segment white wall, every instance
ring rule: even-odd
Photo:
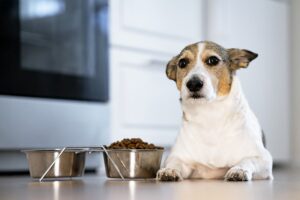
[[[292,99],[292,136],[292,157],[295,164],[300,165],[300,122],[299,124],[300,116],[300,104],[299,106],[300,98],[300,23],[300,0],[292,0],[291,3],[292,13],[291,17],[292,43],[291,45],[292,49],[292,77],[292,91],[291,95]]]

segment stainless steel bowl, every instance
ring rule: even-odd
[[[86,151],[82,151],[81,149],[66,149],[55,162],[51,168],[43,178],[49,178],[72,177],[77,177],[82,176],[84,172],[85,164]],[[36,178],[41,178],[54,161],[59,155],[62,149],[32,149],[30,150],[23,150],[26,154],[29,165],[29,169],[31,177]]]
[[[105,152],[103,153],[105,165],[106,173],[107,177],[112,178],[121,178],[116,168],[117,167],[124,178],[134,179],[155,178],[157,172],[160,168],[162,156],[164,149],[145,150],[147,149],[123,149],[125,150],[111,149],[112,150],[107,149],[107,152],[110,158],[109,159]],[[110,157],[116,165],[116,166],[111,162]]]

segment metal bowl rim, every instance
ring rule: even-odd
[[[44,148],[46,149],[27,149],[21,150],[21,152],[28,153],[34,152],[38,152],[49,153],[59,152],[63,149],[57,148],[52,148],[54,149],[48,148]],[[64,154],[65,152],[72,153],[84,153],[88,151],[86,148],[74,148],[70,149],[65,149]]]
[[[160,152],[162,151],[163,153],[164,149],[106,149],[107,152]]]
[[[106,147],[106,151],[109,152],[162,152],[166,149],[107,149]],[[27,149],[21,150],[21,152],[28,153],[34,152],[49,153],[59,152],[63,149],[61,148],[38,148],[34,149]],[[79,153],[94,152],[100,152],[98,151],[104,152],[104,150],[103,149],[83,148],[77,147],[79,148],[66,148],[64,152]]]

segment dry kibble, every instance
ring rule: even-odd
[[[111,149],[163,149],[163,147],[155,146],[154,144],[145,142],[142,139],[138,138],[132,138],[130,139],[126,138],[120,141],[113,142],[111,145],[106,148]]]

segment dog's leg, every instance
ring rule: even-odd
[[[267,160],[260,157],[258,157],[248,158],[244,159],[239,163],[228,170],[228,171],[225,175],[225,180],[228,181],[249,181],[253,179],[273,179],[272,172],[272,161],[271,157],[268,156]]]
[[[157,180],[164,181],[180,181],[188,177],[191,173],[192,169],[190,168],[180,160],[178,158],[174,157],[170,157],[166,160],[165,167],[165,168],[160,169],[157,173]]]

